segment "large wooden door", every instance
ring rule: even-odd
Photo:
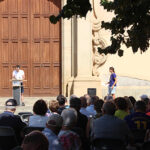
[[[55,0],[55,5],[52,1],[48,2],[47,0],[5,0],[0,3],[0,50],[0,96],[10,96],[12,92],[11,82],[10,82],[12,71],[16,64],[20,64],[22,68],[25,72],[27,82],[25,82],[25,95],[36,96],[40,95],[47,96],[49,95],[52,96],[59,94],[60,90],[60,22],[56,25],[51,25],[48,18],[50,14],[57,14],[60,9],[60,0]]]

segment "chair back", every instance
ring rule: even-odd
[[[146,134],[146,130],[144,129],[134,129],[136,130],[132,130],[132,131],[134,138],[135,143],[143,143],[144,141],[145,136]]]
[[[125,150],[125,146],[123,141],[118,139],[108,139],[96,138],[98,139],[94,139],[92,143],[92,145],[94,148],[94,150]]]
[[[24,114],[22,115],[21,116],[21,120],[27,124],[28,124],[29,118],[29,117],[33,115],[34,114]]]
[[[0,126],[0,149],[5,150],[10,150],[18,145],[18,144],[14,130],[10,127]]]
[[[18,114],[20,117],[25,114],[27,114],[34,115],[30,112],[19,112]]]
[[[24,135],[26,135],[33,131],[38,130],[39,131],[43,131],[45,129],[42,127],[25,127],[23,130]]]

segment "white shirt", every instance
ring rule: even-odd
[[[24,75],[24,71],[23,70],[19,70],[18,73],[15,69],[13,72],[13,77],[14,77],[19,80],[22,80]]]
[[[14,78],[18,80],[23,80],[24,72],[23,70],[19,70],[19,71],[14,70],[12,75],[13,75]],[[20,86],[20,85],[22,81],[13,81],[13,86]]]

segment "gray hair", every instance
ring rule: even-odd
[[[61,115],[63,119],[63,126],[70,127],[74,126],[77,120],[77,113],[75,109],[73,108],[67,108],[69,109],[64,109],[61,114]]]

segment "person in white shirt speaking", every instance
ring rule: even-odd
[[[16,67],[12,74],[12,78],[15,79],[20,80],[24,80],[25,79],[25,75],[24,71],[20,69],[20,65],[16,65]],[[21,96],[22,106],[25,106],[23,93],[24,93],[23,81],[22,83],[21,81]]]

